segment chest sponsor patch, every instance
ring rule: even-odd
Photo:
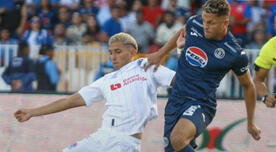
[[[134,82],[139,82],[139,83],[143,81],[147,81],[147,78],[143,76],[141,76],[138,74],[131,76],[125,79],[123,79],[123,83],[115,83],[110,85],[111,92],[112,91],[113,91],[121,88],[130,84]]]
[[[122,87],[121,83],[118,83],[110,85],[110,89],[113,91]]]
[[[201,49],[197,47],[189,47],[186,51],[185,55],[186,59],[191,65],[196,67],[200,67],[202,68],[206,66],[208,62],[208,58],[205,52]]]

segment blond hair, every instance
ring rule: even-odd
[[[129,45],[133,47],[137,50],[138,50],[138,45],[135,39],[130,35],[126,33],[122,32],[117,34],[116,34],[111,37],[108,42],[109,45],[113,44],[111,43],[119,42],[124,44],[125,45]]]

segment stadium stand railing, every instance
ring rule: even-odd
[[[92,82],[93,82],[96,73],[99,69],[99,65],[105,63],[108,59],[108,52],[106,47],[99,45],[91,46],[87,46],[83,45],[73,46],[66,45],[64,46],[55,46],[55,55],[54,59],[58,66],[61,73],[61,78],[58,87],[58,92],[74,92],[78,90],[82,87]],[[240,86],[238,81],[235,77],[232,72],[229,72],[222,81],[220,86],[217,91],[218,97],[227,98],[239,98],[243,96],[242,87]],[[2,75],[3,70],[7,67],[9,62],[12,57],[17,55],[17,45],[0,45],[0,74]],[[249,66],[252,76],[254,72],[254,61],[258,54],[259,50],[252,50],[248,49],[246,50],[249,60]],[[275,80],[275,74],[273,68],[270,72],[267,84],[268,84],[270,90],[273,91]],[[5,84],[1,77],[0,82],[0,91],[6,91],[10,90],[9,86]],[[159,90],[159,95],[166,95],[166,89],[162,88],[164,89]],[[37,55],[31,55],[35,58],[38,57],[38,53]],[[38,48],[34,49],[38,51]]]

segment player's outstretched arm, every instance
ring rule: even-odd
[[[253,80],[256,87],[256,92],[257,90],[258,95],[263,96],[267,95],[268,94],[267,91],[267,87],[265,83],[265,80],[268,76],[269,72],[270,71],[265,69],[259,68],[258,71],[255,71],[254,79]]]
[[[169,40],[169,41],[156,52],[151,54],[147,56],[148,60],[148,64],[146,64],[145,69],[146,71],[151,65],[155,65],[154,71],[156,71],[161,62],[162,58],[168,53],[175,48],[176,48],[176,43],[178,39],[181,32],[186,33],[186,29],[185,27],[181,29]],[[185,35],[184,33],[183,35]]]
[[[239,81],[242,86],[243,86],[244,90],[245,101],[247,113],[247,119],[248,125],[247,123],[248,131],[255,140],[259,140],[261,138],[260,135],[261,132],[259,128],[255,125],[254,118],[255,109],[256,101],[256,96],[255,87],[253,82],[250,76],[250,72],[248,70],[246,73],[240,76],[238,76]]]
[[[58,112],[63,111],[67,109],[77,107],[86,105],[83,99],[78,92],[74,94],[68,97],[57,100],[47,105],[31,109],[21,109],[17,110],[14,114],[15,118],[20,122],[23,122],[28,120],[32,117],[43,115],[45,115]]]
[[[266,78],[268,77],[269,71],[269,70],[261,68],[259,68],[255,73],[254,79],[254,83],[256,87],[257,92],[260,97],[264,97],[263,101],[266,105],[266,106],[270,108],[275,107],[276,101],[275,95],[271,94],[269,94],[266,83],[265,82]]]

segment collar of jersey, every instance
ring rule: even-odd
[[[133,61],[125,65],[119,69],[107,75],[112,78],[112,77],[116,77],[118,73],[121,73],[126,71],[134,67],[135,67],[136,64],[132,64],[137,61]]]
[[[137,61],[133,61],[125,65],[116,71],[117,72],[124,72],[129,69],[134,67],[135,64],[132,64]]]

